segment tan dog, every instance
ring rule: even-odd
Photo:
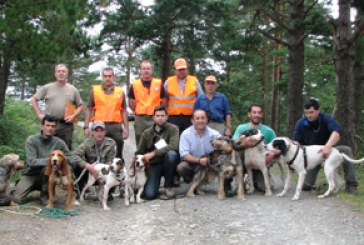
[[[218,199],[223,200],[226,196],[224,189],[224,183],[227,178],[235,177],[236,182],[238,186],[238,194],[237,196],[238,200],[243,201],[245,200],[243,184],[242,168],[242,164],[239,158],[234,149],[233,145],[235,145],[233,141],[226,137],[222,137],[217,139],[212,140],[211,143],[215,150],[209,155],[210,160],[209,164],[206,169],[200,171],[195,174],[191,183],[188,191],[186,195],[190,197],[195,196],[195,191],[198,191],[198,194],[202,194],[200,190],[199,191],[199,186],[206,181],[211,183],[217,175],[219,179],[218,190]]]
[[[50,153],[48,164],[45,169],[45,176],[49,176],[48,185],[48,192],[49,196],[47,208],[53,208],[56,197],[56,193],[55,189],[57,185],[61,184],[65,187],[67,192],[66,209],[68,211],[72,210],[75,200],[74,183],[70,169],[64,154],[61,150],[55,150]]]

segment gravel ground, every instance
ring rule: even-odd
[[[67,244],[159,244],[289,244],[364,244],[364,216],[358,211],[334,198],[321,200],[317,198],[317,194],[310,192],[303,192],[299,201],[294,202],[289,199],[293,196],[293,190],[284,198],[267,197],[258,192],[252,195],[246,195],[246,202],[239,202],[235,197],[220,201],[216,197],[216,183],[205,187],[208,195],[191,198],[183,197],[168,201],[156,200],[125,207],[123,199],[117,198],[110,203],[111,211],[103,211],[97,201],[88,200],[81,206],[80,215],[69,218],[55,219],[46,217],[21,215],[0,211],[0,245]],[[125,146],[124,153],[128,162],[135,149],[133,136],[129,138]],[[183,184],[175,190],[180,194],[184,194],[189,186]]]

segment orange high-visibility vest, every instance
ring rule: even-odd
[[[157,79],[153,78],[151,82],[151,84],[149,90],[143,86],[141,79],[138,79],[133,82],[133,89],[135,100],[135,114],[138,115],[153,115],[155,107],[160,105],[161,100],[160,96],[161,92],[162,84],[160,79]]]
[[[197,78],[193,76],[188,75],[186,81],[185,87],[183,95],[180,89],[177,76],[172,76],[168,78],[168,99],[169,97],[168,104],[168,111],[169,115],[192,115],[193,111],[193,107],[196,100],[197,94],[197,90],[196,86]]]
[[[93,94],[95,106],[94,107],[94,116],[91,121],[115,122],[118,123],[122,123],[123,121],[121,114],[124,96],[124,92],[121,87],[115,86],[113,94],[106,94],[103,89],[101,85],[94,85],[93,88]]]

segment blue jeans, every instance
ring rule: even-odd
[[[146,183],[144,187],[143,198],[147,200],[152,200],[157,197],[160,184],[161,177],[164,176],[165,180],[164,187],[172,187],[177,164],[179,163],[179,154],[175,151],[170,150],[166,154],[162,163],[160,164],[154,164],[149,166],[150,174]]]

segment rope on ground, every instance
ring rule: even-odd
[[[69,211],[57,208],[43,208],[43,209],[37,206],[36,206],[32,203],[27,203],[27,204],[5,207],[1,207],[0,210],[1,211],[5,212],[19,215],[32,216],[36,215],[53,218],[67,218],[72,216],[76,216],[80,214],[80,212],[79,208],[74,208],[73,210]]]

